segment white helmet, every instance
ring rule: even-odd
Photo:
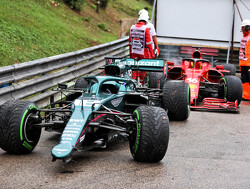
[[[140,16],[142,14],[148,14],[148,11],[145,9],[143,9],[139,11],[138,15]]]
[[[143,13],[139,15],[138,21],[143,20],[147,22],[148,22],[149,18],[148,14],[144,13]]]
[[[249,25],[250,25],[250,20],[246,19],[244,19],[241,24],[241,28],[242,27]]]

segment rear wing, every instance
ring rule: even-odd
[[[131,59],[129,58],[124,61],[126,66],[129,66],[132,70],[149,71],[162,72],[164,68],[165,66],[166,68],[166,61],[162,59],[142,59],[138,61],[134,60],[136,59]]]
[[[129,69],[133,70],[134,71],[143,71],[158,72],[162,72],[167,68],[167,64],[166,60],[160,59],[142,59],[138,61],[135,59],[129,58],[111,57],[105,57],[106,65],[116,64],[117,65],[123,65]],[[103,66],[102,68],[104,68]]]

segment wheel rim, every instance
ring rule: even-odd
[[[33,136],[35,136],[34,132],[34,128],[32,128],[32,120],[31,115],[33,114],[29,114],[25,120],[24,124],[24,128],[23,130],[24,136],[27,142],[31,143],[35,141],[34,140]]]
[[[188,89],[187,96],[188,94],[187,99],[187,107],[188,115],[189,117],[190,111],[190,86],[188,86]]]
[[[222,87],[224,95],[223,96],[225,100],[227,96],[227,87],[225,78],[222,78],[222,85],[223,83]]]
[[[131,141],[131,147],[134,148],[136,147],[138,132],[138,121],[139,120],[135,119],[136,123],[132,125],[134,126],[132,127],[131,132],[130,139]]]

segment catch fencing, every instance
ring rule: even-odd
[[[102,71],[97,69],[105,65],[105,56],[115,56],[124,57],[128,56],[128,37],[126,37],[121,39],[107,43],[88,48],[73,52],[68,53],[45,58],[27,62],[4,67],[0,67],[0,86],[3,86],[0,89],[0,105],[8,100],[27,99],[36,103],[40,107],[44,107],[50,104],[50,102],[61,98],[61,94],[56,91],[51,90],[56,87],[58,83],[68,82],[70,87],[76,78],[86,75],[98,75]]]

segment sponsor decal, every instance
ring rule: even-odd
[[[95,104],[100,104],[100,101],[96,100],[82,100],[84,101],[80,100],[76,99],[78,100],[75,100],[74,104],[76,105],[74,106],[81,106],[83,101],[83,106],[86,106],[84,107],[88,106],[88,107],[93,105],[93,104],[97,105]]]
[[[64,133],[75,133],[76,134],[80,132],[77,131],[65,130],[64,129]]]
[[[53,150],[62,152],[69,151],[66,149],[55,149]]]
[[[85,138],[85,134],[81,137],[80,138],[80,142],[82,142]]]
[[[158,61],[143,61],[141,60],[139,61],[135,64],[133,60],[129,60],[131,61],[127,61],[127,65],[131,65],[146,66],[163,66],[163,62],[162,64],[161,62],[157,60]]]
[[[140,138],[141,125],[142,124],[138,123],[137,128],[137,132],[136,143],[134,153],[131,155],[134,157],[136,152],[137,152],[139,144]],[[137,120],[139,121],[139,113],[136,109],[135,112],[137,116]]]
[[[198,83],[198,79],[196,78],[189,78],[186,80],[190,83]]]
[[[123,97],[119,98],[118,98],[111,101],[111,103],[114,107],[118,107],[121,102],[122,102],[123,98]]]
[[[29,107],[30,111],[32,109],[37,109],[38,111],[38,107],[37,107],[34,105],[30,105]]]
[[[192,84],[189,85],[191,89],[195,89],[196,87],[196,85]]]
[[[70,119],[69,122],[83,122],[83,120],[81,119]]]
[[[71,130],[76,130],[80,131],[80,128],[77,128],[72,125],[67,125],[67,127],[70,126],[70,128],[65,128],[66,131],[66,129]]]
[[[77,123],[73,123],[73,126],[80,127],[81,127],[81,125],[77,125]]]
[[[32,150],[32,146],[25,141],[23,142],[23,146],[29,150]]]
[[[76,137],[76,135],[72,134],[62,134],[62,137]]]
[[[63,136],[62,140],[68,140],[72,141],[72,138],[64,138]]]
[[[140,138],[141,125],[142,124],[138,123],[137,133],[136,146],[134,152],[134,156],[136,152],[137,152],[139,144]]]
[[[62,141],[60,142],[66,144],[64,143],[72,144],[68,141]]]
[[[74,124],[72,125],[67,125],[67,127],[70,127],[71,130],[71,127],[81,127],[81,125]]]

